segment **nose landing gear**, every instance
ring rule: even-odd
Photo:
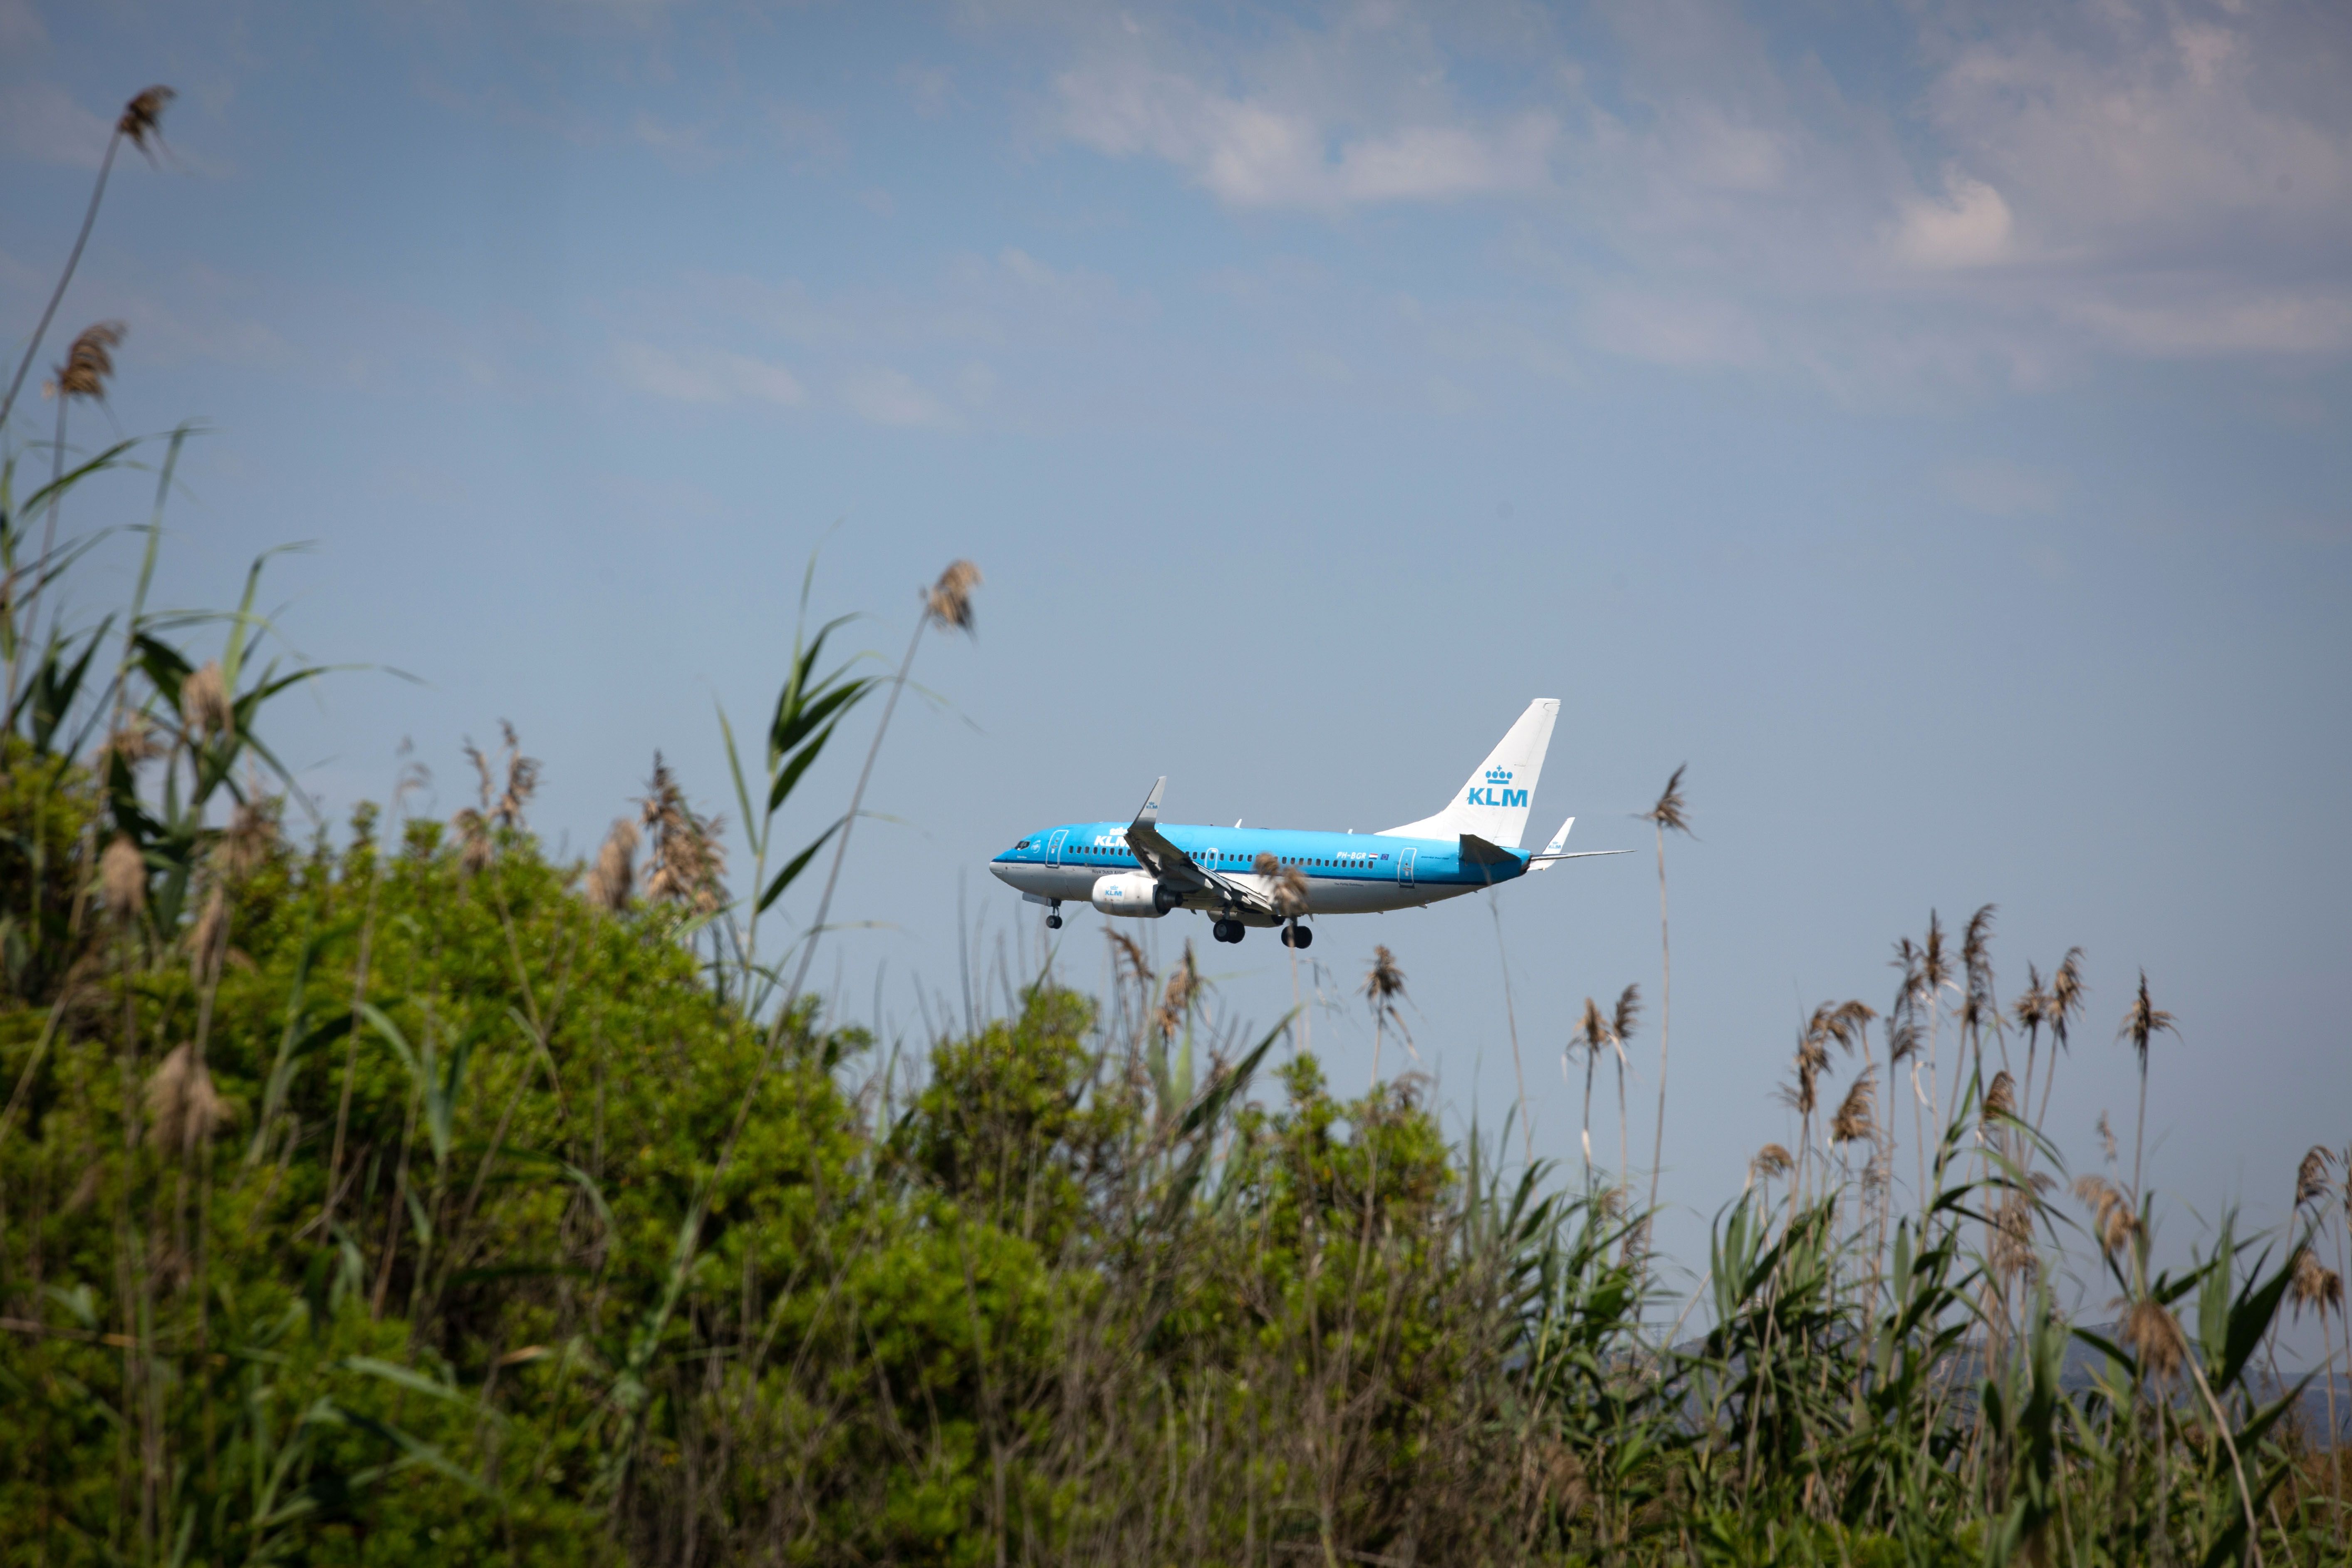
[[[1061,905],[1061,900],[1053,900],[1045,923],[1048,930],[1060,930],[1063,924],[1059,911]]]
[[[1221,918],[1213,924],[1213,937],[1220,942],[1239,944],[1245,933],[1245,929],[1240,921],[1228,918]]]

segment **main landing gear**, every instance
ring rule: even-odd
[[[1050,930],[1060,930],[1064,922],[1059,913],[1061,900],[1055,900],[1051,902],[1045,921],[1045,926]]]
[[[1280,939],[1285,945],[1298,950],[1305,950],[1310,946],[1313,939],[1313,931],[1293,920],[1283,930]]]
[[[1216,942],[1238,944],[1244,938],[1246,930],[1240,921],[1228,918],[1220,918],[1213,924],[1213,937]]]

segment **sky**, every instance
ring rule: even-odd
[[[1572,847],[1635,849],[1431,910],[1328,921],[1298,976],[1312,1047],[1351,1091],[1371,1070],[1361,976],[1381,942],[1407,975],[1410,1056],[1453,1130],[1496,1135],[1524,1096],[1536,1154],[1579,1166],[1583,1081],[1562,1054],[1583,1002],[1638,983],[1648,1006],[1627,1058],[1633,1165],[1646,1168],[1660,1074],[1660,883],[1646,810],[1682,763],[1693,833],[1665,846],[1674,983],[1659,1240],[1695,1282],[1710,1222],[1762,1143],[1798,1135],[1779,1100],[1801,1021],[1821,1001],[1891,999],[1893,943],[1993,904],[2000,994],[2080,945],[2092,990],[2049,1112],[2073,1172],[2100,1170],[2103,1112],[2130,1155],[2139,1079],[2114,1031],[2141,973],[2179,1026],[2151,1057],[2146,1157],[2176,1256],[2239,1205],[2248,1224],[2281,1226],[2302,1152],[2352,1141],[2341,984],[2351,965],[2347,592],[2352,572],[2352,12],[2335,3],[1856,4],[804,5],[587,0],[339,5],[0,0],[0,309],[15,358],[64,258],[120,103],[151,81],[177,89],[153,162],[125,153],[42,364],[89,321],[126,323],[109,404],[75,412],[75,446],[201,422],[171,504],[159,601],[220,606],[270,548],[263,594],[289,657],[347,667],[275,710],[270,737],[330,822],[423,763],[422,814],[470,804],[465,747],[510,721],[546,773],[530,820],[567,855],[590,851],[664,754],[704,809],[737,817],[717,715],[756,731],[782,679],[813,557],[812,616],[861,613],[842,646],[896,658],[928,581],[957,556],[980,564],[976,636],[929,638],[883,752],[818,968],[839,1016],[916,1043],[1053,961],[1085,984],[1107,975],[1103,918],[1076,911],[1055,942],[983,865],[1048,823],[1126,817],[1164,773],[1168,819],[1373,830],[1434,812],[1532,697],[1562,701],[1529,838],[1576,814]],[[1182,915],[1139,929],[1162,965],[1195,940],[1222,1028],[1263,1031],[1292,1005],[1290,955],[1263,933],[1233,949]],[[844,805],[878,709],[850,724],[779,829],[803,841]],[[152,480],[129,474],[75,494],[68,531],[144,521]],[[101,547],[68,611],[92,621],[127,595],[134,563],[121,539]],[[29,397],[5,434],[17,450],[47,439],[54,405]],[[1601,1071],[1593,1143],[1617,1163],[1616,1083]],[[795,891],[764,936],[772,952],[814,908]]]

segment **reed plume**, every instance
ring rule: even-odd
[[[2171,1015],[2152,1005],[2146,973],[2141,972],[2136,998],[2126,1011],[2117,1034],[2118,1040],[2129,1040],[2135,1048],[2139,1076],[2138,1112],[2132,1190],[2136,1199],[2141,1189],[2141,1163],[2144,1143],[2148,1058],[2150,1042],[2158,1033],[2178,1033]]]
[[[2084,1013],[2087,988],[2082,976],[2083,950],[2078,946],[2068,950],[2052,980],[2043,1018],[2053,1039],[2053,1053],[2049,1069],[2044,1079],[2042,1103],[2034,1120],[2037,1131],[2044,1125],[2060,1056],[2069,1048],[2071,1026]]]
[[[2133,1352],[2143,1372],[2161,1383],[2168,1382],[2179,1373],[2188,1355],[2187,1339],[2178,1321],[2167,1307],[2151,1298],[2143,1297],[2132,1302],[2121,1330],[2121,1342]]]
[[[1591,1184],[1592,1159],[1590,1133],[1590,1103],[1595,1069],[1601,1049],[1617,1039],[1616,1033],[1593,999],[1589,996],[1585,999],[1580,1022],[1570,1037],[1570,1053],[1580,1049],[1586,1064],[1582,1145],[1588,1188]]]
[[[693,811],[671,770],[657,751],[646,796],[642,798],[640,817],[651,844],[645,879],[646,896],[653,901],[675,904],[696,915],[713,914],[725,904],[722,818],[702,816]]]
[[[199,987],[210,986],[217,980],[226,952],[229,921],[227,902],[225,890],[216,881],[201,907],[197,919],[191,926],[186,939],[192,972]]]
[[[1996,906],[1989,903],[1979,908],[1965,926],[1960,954],[1964,980],[1959,1014],[1962,1036],[1969,1044],[1971,1072],[1980,1081],[1982,1075],[1982,1033],[1989,1027],[1999,1033],[2003,1018],[1996,997],[1990,946]],[[1960,1075],[1956,1071],[1951,1111],[1948,1113],[1947,1121],[1956,1113],[1961,1090]]]
[[[1989,1129],[1995,1128],[2002,1120],[2014,1120],[2016,1110],[2015,1082],[2008,1069],[2002,1069],[1996,1074],[1986,1093],[1980,1110],[1980,1124]]]
[[[971,634],[975,627],[971,591],[983,582],[980,569],[969,560],[960,558],[950,564],[925,595],[926,614],[933,625],[943,630],[952,629]]]
[[[1777,1142],[1768,1142],[1760,1148],[1749,1163],[1750,1180],[1769,1179],[1785,1174],[1793,1168],[1794,1159],[1787,1149]]]
[[[1141,991],[1148,992],[1156,977],[1139,943],[1122,931],[1107,928],[1106,934],[1111,944],[1115,973],[1122,966]]]
[[[2327,1147],[2315,1145],[2307,1152],[2299,1165],[2296,1177],[2294,1206],[2297,1208],[2327,1197],[2333,1188],[2327,1173],[2335,1156]]]
[[[169,87],[155,84],[142,90],[126,103],[105,148],[88,208],[64,266],[4,397],[0,397],[0,426],[4,426],[79,263],[96,220],[119,146],[127,139],[152,162],[152,138],[160,145],[162,113],[176,93]]]
[[[2327,1312],[2341,1310],[2343,1300],[2343,1281],[2336,1272],[2323,1266],[2315,1253],[2307,1246],[2298,1251],[2288,1289],[2288,1299],[2298,1319],[2305,1309],[2316,1311],[2324,1318]]]
[[[143,855],[128,834],[118,834],[109,844],[100,859],[100,877],[101,895],[108,909],[125,923],[136,919],[144,910],[146,902],[147,868]]]
[[[1393,1024],[1403,1033],[1409,1053],[1418,1061],[1409,1032],[1404,1031],[1398,1005],[1405,996],[1405,977],[1388,947],[1376,943],[1371,965],[1365,976],[1363,991],[1375,1024],[1375,1047],[1372,1062],[1372,1079],[1378,1081],[1384,1028]]]
[[[1654,826],[1660,896],[1662,970],[1660,1071],[1657,1115],[1648,1204],[1654,1210],[1663,1156],[1663,1136],[1665,1115],[1671,1008],[1671,974],[1667,886],[1663,835],[1670,830],[1691,836],[1686,806],[1681,785],[1687,763],[1675,768],[1656,803],[1640,817]]]
[[[2101,1176],[2086,1173],[2076,1180],[2074,1188],[2076,1197],[2093,1211],[2093,1230],[2104,1253],[2112,1258],[2139,1233],[2140,1226],[2129,1195]]]
[[[191,1043],[184,1042],[170,1052],[151,1076],[145,1088],[149,1142],[157,1148],[185,1155],[210,1139],[229,1118],[230,1109],[215,1089],[211,1076]]]
[[[1180,961],[1171,970],[1154,1016],[1154,1024],[1164,1039],[1171,1039],[1185,1025],[1203,986],[1192,944],[1188,939]]]
[[[591,904],[611,914],[626,910],[635,890],[635,856],[640,841],[636,823],[626,817],[615,819],[587,874],[585,892]]]
[[[1865,1067],[1851,1085],[1832,1118],[1831,1134],[1832,1143],[1843,1145],[1861,1142],[1875,1142],[1874,1068]]]
[[[1641,1000],[1637,984],[1630,984],[1622,990],[1612,1010],[1612,1026],[1621,1124],[1620,1180],[1631,1190],[1630,1131],[1626,1085],[1629,1065],[1626,1047],[1633,1039],[1640,1022]]]
[[[190,672],[184,679],[179,695],[183,722],[193,742],[227,737],[234,731],[234,710],[219,662],[215,659]]]
[[[165,747],[155,732],[153,723],[144,713],[128,712],[105,737],[91,763],[95,771],[108,774],[118,762],[129,773],[163,754]]]
[[[112,353],[128,333],[125,324],[118,321],[97,322],[87,328],[71,342],[66,360],[55,367],[48,390],[61,400],[76,397],[103,403],[108,383],[115,374]]]

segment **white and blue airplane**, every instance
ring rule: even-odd
[[[1239,943],[1249,927],[1280,927],[1284,944],[1304,950],[1314,934],[1302,917],[1418,908],[1547,868],[1557,860],[1629,853],[1623,850],[1563,853],[1573,816],[1539,854],[1517,849],[1557,716],[1558,699],[1533,700],[1465,786],[1434,816],[1375,834],[1160,824],[1159,815],[1166,777],[1160,778],[1131,823],[1066,823],[1022,838],[991,862],[990,871],[1034,902],[1048,907],[1047,927],[1059,929],[1064,901],[1086,901],[1106,915],[1155,919],[1181,908],[1212,915],[1216,941]]]

